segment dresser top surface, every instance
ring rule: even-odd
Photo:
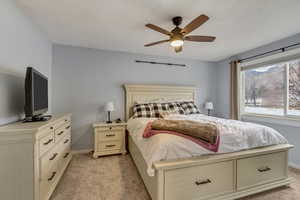
[[[52,116],[53,117],[49,120],[48,121],[36,122],[23,123],[23,121],[14,122],[6,125],[0,126],[0,135],[1,133],[14,132],[34,132],[43,129],[43,128],[51,125],[56,123],[63,118],[72,115],[69,113],[65,114],[61,114]]]

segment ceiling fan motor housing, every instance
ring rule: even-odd
[[[174,25],[177,26],[181,25],[182,21],[182,17],[181,16],[177,16],[172,19]]]

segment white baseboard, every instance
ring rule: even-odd
[[[91,152],[92,151],[94,150],[92,149],[84,149],[80,150],[72,150],[72,154],[74,155],[75,154],[86,154]]]
[[[300,165],[290,162],[288,163],[289,167],[293,168],[298,169],[300,170]]]

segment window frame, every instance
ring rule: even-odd
[[[239,68],[238,73],[238,77],[239,85],[238,89],[239,97],[239,110],[241,117],[263,117],[277,119],[300,120],[300,115],[292,115],[288,113],[289,107],[289,69],[290,65],[289,62],[300,59],[300,48],[298,48],[287,52],[285,52],[266,57],[261,58],[251,61],[239,64],[238,67]],[[253,113],[245,112],[245,104],[244,100],[245,94],[245,79],[243,71],[252,69],[256,69],[262,67],[270,65],[279,64],[283,64],[281,63],[286,63],[285,69],[284,82],[284,92],[283,96],[284,100],[283,115],[277,115],[257,113]]]

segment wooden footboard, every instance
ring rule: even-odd
[[[244,151],[219,155],[201,156],[193,158],[170,161],[165,161],[154,163],[155,173],[154,177],[148,176],[146,163],[141,153],[131,138],[129,136],[129,150],[134,161],[150,195],[153,200],[212,200],[230,200],[239,198],[281,186],[290,184],[291,179],[288,176],[288,150],[294,147],[288,144],[272,146]]]

